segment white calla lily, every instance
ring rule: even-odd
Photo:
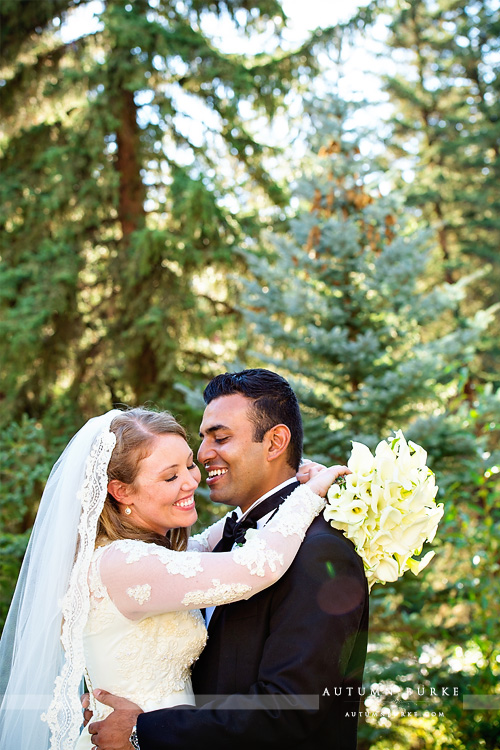
[[[327,498],[330,503],[334,503],[338,502],[341,496],[341,488],[337,483],[333,483],[328,490],[327,494]]]
[[[355,474],[362,476],[369,475],[372,470],[374,463],[374,457],[368,447],[361,443],[354,441],[352,443],[352,450],[351,455],[347,463],[348,468]]]
[[[366,518],[369,506],[360,499],[356,497],[347,502],[343,502],[338,506],[325,509],[325,518],[337,521],[340,523],[354,524],[356,525],[362,522]]]
[[[427,553],[420,561],[413,558],[420,553],[424,542],[433,540],[444,511],[442,504],[437,505],[435,501],[437,490],[433,473],[426,466],[427,454],[425,450],[411,441],[407,442],[402,432],[398,431],[394,437],[380,442],[373,453],[362,443],[354,442],[348,466],[353,473],[346,476],[344,489],[335,484],[329,489],[324,515],[334,528],[341,530],[354,544],[363,561],[370,590],[374,583],[394,581],[408,569],[418,576],[435,554]]]
[[[391,506],[387,506],[381,513],[378,525],[380,529],[387,532],[393,530],[397,527],[399,527],[403,520],[403,516],[402,512],[398,509]]]
[[[412,572],[417,576],[428,564],[432,560],[435,555],[435,551],[430,551],[419,561],[410,558],[407,562],[408,568]]]
[[[373,574],[382,582],[393,582],[397,580],[399,576],[399,567],[397,562],[392,557],[387,557],[380,561]]]
[[[427,457],[427,452],[420,446],[411,441],[408,441],[408,444],[413,452],[412,456],[412,460],[414,465],[417,469],[423,469],[426,467]]]

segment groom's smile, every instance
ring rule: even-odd
[[[213,468],[208,463],[205,467],[207,474],[207,485],[211,488],[222,479],[223,476],[228,473],[228,468]]]

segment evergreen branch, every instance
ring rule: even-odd
[[[226,314],[239,314],[240,312],[237,307],[232,306],[228,303],[226,301],[214,299],[208,295],[199,293],[195,294],[199,298],[207,300],[213,307],[215,312],[218,312],[221,306]]]
[[[44,2],[24,2],[21,8],[18,0],[3,0],[0,9],[0,58],[7,64],[11,62],[19,52],[24,44],[30,40],[40,28],[45,30],[49,27],[55,16],[63,15],[71,9],[83,4],[75,0],[44,0]]]

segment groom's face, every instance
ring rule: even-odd
[[[262,443],[253,442],[254,425],[249,416],[249,409],[253,401],[240,394],[235,394],[216,398],[206,407],[200,429],[202,440],[198,453],[198,459],[205,467],[208,474],[207,483],[210,489],[211,500],[232,505],[239,505],[244,512],[263,494],[273,487],[266,487],[269,481],[268,442],[265,435]]]

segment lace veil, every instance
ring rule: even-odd
[[[89,594],[87,575],[94,548],[97,524],[107,493],[107,466],[117,438],[108,430],[113,418],[120,414],[120,410],[111,410],[104,415],[91,419],[72,439],[54,466],[46,485],[20,574],[0,645],[0,747],[4,750],[68,750],[73,747],[79,734],[82,718],[79,696],[84,667],[83,632],[89,610]]]

